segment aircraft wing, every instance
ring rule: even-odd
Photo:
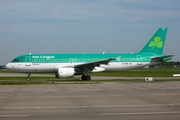
[[[110,61],[114,60],[118,60],[120,58],[109,58],[109,59],[98,61],[92,62],[81,64],[76,65],[73,67],[77,70],[75,71],[79,71],[83,72],[84,70],[84,72],[88,71],[92,71],[95,67],[99,67],[102,63],[103,64],[107,65]]]
[[[175,56],[173,55],[167,55],[163,56],[157,57],[152,57],[151,60],[154,61],[166,61],[171,59],[171,57]]]

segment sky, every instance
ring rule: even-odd
[[[0,65],[3,65],[9,62],[14,58],[18,56],[31,53],[35,54],[42,53],[76,53],[128,53],[140,51],[157,30],[159,27],[168,27],[168,30],[166,42],[164,50],[164,54],[171,54],[176,55],[171,61],[180,61],[179,46],[180,48],[180,34],[179,30],[180,26],[180,0],[0,0]]]

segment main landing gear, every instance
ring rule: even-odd
[[[81,80],[91,80],[91,78],[88,74],[86,77],[84,74],[81,78]]]
[[[26,81],[30,81],[31,80],[30,77],[31,73],[28,73],[28,77],[27,77]]]
[[[91,77],[88,75],[82,75],[81,80],[91,80]],[[30,75],[31,77],[31,73],[28,73],[28,75],[26,81],[30,82],[29,81],[31,80]]]

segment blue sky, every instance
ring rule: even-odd
[[[109,53],[127,53],[140,51],[156,31],[160,27],[168,27],[167,41],[165,46],[164,53],[169,54],[176,54],[172,61],[180,61],[179,49],[180,43],[180,35],[179,31],[180,25],[180,0],[105,0],[0,0],[0,53],[1,57],[0,61],[0,65],[8,63],[15,57],[23,54],[34,53],[100,53],[104,52]]]

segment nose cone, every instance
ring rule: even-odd
[[[14,66],[16,65],[12,63],[8,63],[5,67],[6,67],[6,69],[10,71],[17,72],[19,71],[18,67]]]
[[[7,66],[5,66],[7,70],[10,70],[12,66],[12,64],[11,66],[9,62],[8,64],[5,65]]]

